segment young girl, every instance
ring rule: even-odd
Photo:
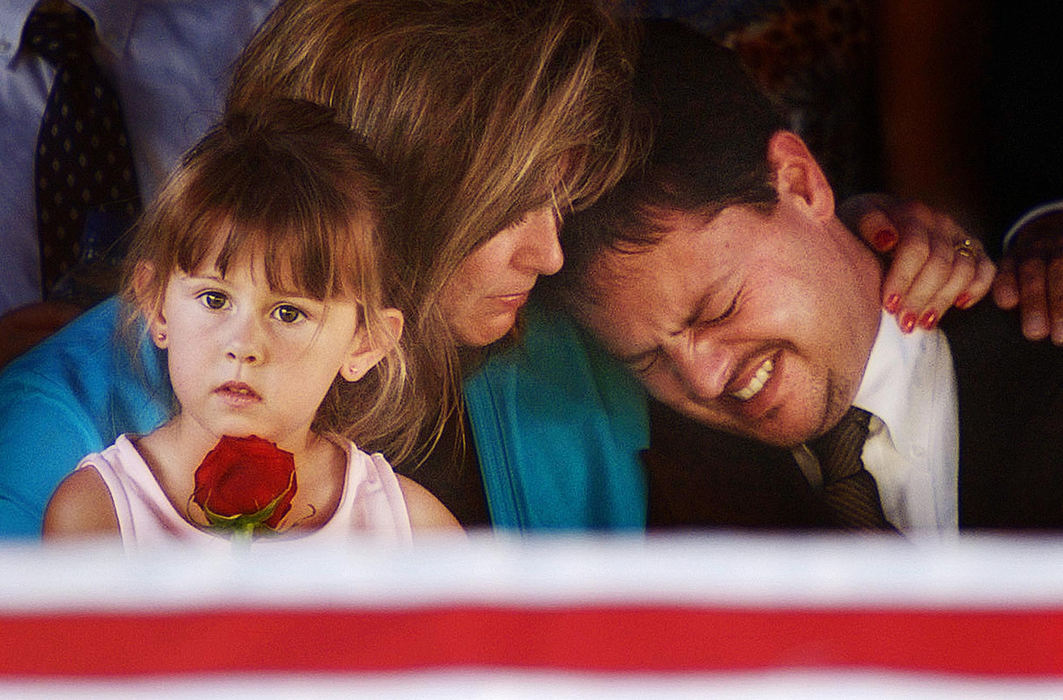
[[[419,428],[400,341],[404,321],[386,281],[386,190],[370,152],[325,109],[306,102],[281,101],[248,116],[230,116],[186,155],[139,225],[127,260],[126,298],[158,348],[166,350],[170,378],[177,404],[174,417],[146,436],[122,435],[105,451],[85,457],[56,490],[45,513],[45,536],[120,534],[127,550],[173,540],[224,544],[227,530],[248,534],[275,533],[337,539],[366,531],[408,541],[411,528],[457,526],[451,514],[422,487],[394,473],[381,455],[361,452],[349,437],[401,459],[410,452]]]

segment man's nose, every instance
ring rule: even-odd
[[[713,400],[718,398],[725,390],[731,378],[734,365],[734,356],[725,345],[702,338],[698,340],[686,342],[669,352],[676,377],[691,397],[700,400]]]
[[[529,214],[521,226],[521,234],[519,244],[514,254],[514,263],[516,267],[534,272],[535,274],[552,275],[559,271],[563,263],[563,258],[558,235],[558,220],[552,207],[542,207]]]

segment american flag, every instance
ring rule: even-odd
[[[343,550],[299,546],[220,553],[165,549],[131,557],[108,544],[0,546],[0,697],[185,697],[224,696],[516,698],[777,697],[1063,697],[1063,539],[978,536],[949,541],[850,536],[759,536],[700,533],[663,537],[515,536],[483,533],[462,538],[426,538],[402,550],[369,541]]]

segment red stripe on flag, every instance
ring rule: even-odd
[[[61,613],[0,615],[0,674],[40,676],[114,676],[225,671],[390,671],[458,666],[597,671],[657,671],[742,670],[776,668],[872,668],[992,675],[1063,675],[1063,610],[862,610],[756,609],[613,606],[532,608],[486,606],[391,610],[220,609],[155,613]]]

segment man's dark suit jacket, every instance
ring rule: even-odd
[[[969,311],[951,311],[943,325],[952,350],[958,385],[960,434],[959,517],[961,528],[1022,529],[1063,529],[1063,351],[1046,341],[1034,344],[1022,338],[1016,317],[985,303]],[[649,487],[649,527],[654,528],[698,528],[817,529],[834,527],[820,495],[808,484],[789,451],[712,430],[696,423],[655,402],[651,407],[651,445],[644,455]]]

